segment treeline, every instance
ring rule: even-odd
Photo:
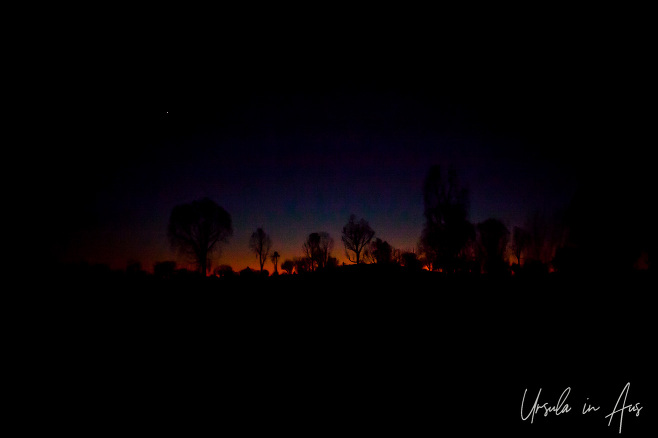
[[[505,275],[510,273],[559,271],[571,273],[592,271],[603,266],[627,272],[635,268],[649,268],[649,248],[638,239],[622,248],[615,246],[597,245],[588,230],[587,221],[578,197],[564,211],[549,213],[533,212],[522,226],[514,226],[511,230],[498,218],[490,218],[475,224],[469,221],[469,192],[461,185],[454,168],[444,169],[437,165],[430,168],[423,185],[424,211],[425,223],[416,248],[405,251],[392,247],[387,241],[375,235],[367,220],[352,215],[342,229],[341,238],[347,261],[354,264],[365,264],[397,265],[411,270],[422,269],[453,274],[460,273]],[[194,262],[201,273],[222,277],[235,274],[228,265],[221,265],[211,269],[211,258],[233,233],[230,215],[210,199],[206,199],[175,207],[170,218],[169,233],[171,244]],[[326,230],[310,233],[301,246],[301,255],[280,261],[280,269],[287,274],[300,274],[338,266],[338,260],[333,254],[335,243],[333,238]],[[249,247],[258,258],[261,275],[270,273],[265,269],[266,262],[271,261],[274,275],[278,275],[280,254],[272,249],[272,240],[263,228],[258,228],[251,236]]]
[[[478,223],[469,222],[469,191],[461,185],[454,168],[444,169],[437,165],[430,167],[423,185],[424,215],[425,223],[416,248],[404,250],[394,247],[376,234],[366,219],[352,214],[342,229],[340,237],[347,263],[356,265],[373,264],[388,268],[398,267],[410,272],[422,270],[443,272],[450,275],[459,274],[479,275],[542,274],[554,271],[572,274],[598,271],[611,272],[626,272],[651,268],[648,242],[638,230],[617,230],[617,236],[598,236],[600,228],[588,217],[592,212],[585,208],[587,197],[580,192],[571,204],[563,210],[549,214],[537,212],[531,214],[523,225],[510,228],[498,218],[490,218]],[[229,264],[213,264],[222,247],[233,234],[231,215],[212,200],[205,198],[173,208],[167,229],[170,245],[195,266],[198,274],[220,278],[248,278],[270,276],[266,264],[271,262],[272,276],[304,274],[335,269],[339,266],[333,235],[326,231],[313,232],[300,244],[300,255],[281,259],[280,252],[274,250],[270,236],[262,226],[253,232],[248,246],[258,261],[259,270],[245,269],[236,273]],[[153,265],[153,276],[160,279],[187,278],[194,275],[189,271],[178,267],[174,261],[163,261]],[[139,263],[133,261],[127,265],[126,276],[146,276]],[[103,271],[100,267],[87,270]]]

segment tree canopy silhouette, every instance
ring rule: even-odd
[[[434,165],[430,169],[424,183],[423,190],[425,224],[421,237],[420,247],[432,269],[442,269],[449,272],[455,271],[459,266],[459,257],[469,241],[475,239],[475,227],[467,220],[468,212],[468,190],[459,185],[456,172],[454,168],[449,169],[446,176],[439,165]]]
[[[382,241],[382,239],[378,238],[372,243],[371,253],[373,258],[377,264],[388,264],[392,262],[393,249],[390,244],[386,241]]]
[[[231,216],[228,212],[209,198],[204,198],[191,203],[179,205],[173,208],[168,225],[168,237],[173,248],[191,257],[202,275],[206,275],[209,267],[212,254],[220,252],[221,243],[226,243],[233,232]]]
[[[506,267],[505,259],[504,258],[510,233],[506,226],[499,220],[490,218],[476,225],[479,235],[479,241],[484,271],[488,273],[499,273],[504,271]]]
[[[224,264],[217,267],[213,270],[213,273],[217,276],[223,278],[231,277],[235,275],[233,268],[229,265]]]
[[[260,266],[260,270],[262,273],[264,264],[268,257],[272,242],[270,237],[262,228],[258,228],[251,236],[249,244],[250,249],[258,256]]]
[[[295,257],[293,261],[295,270],[296,270],[298,274],[306,273],[312,271],[312,260],[308,257]]]
[[[342,238],[345,248],[345,254],[349,261],[358,264],[363,261],[361,255],[367,248],[375,233],[370,226],[368,222],[361,218],[357,223],[356,216],[352,214],[347,224],[343,227]]]
[[[287,274],[291,275],[294,269],[295,265],[295,264],[293,261],[288,259],[289,260],[285,260],[281,265],[281,267]]]
[[[330,257],[330,253],[334,245],[334,241],[328,232],[315,232],[310,234],[302,246],[305,256],[311,260],[311,270],[315,270],[315,268],[322,268],[326,266]]]

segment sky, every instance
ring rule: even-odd
[[[235,270],[258,267],[258,259],[248,248],[249,235],[260,226],[270,235],[282,261],[302,255],[302,244],[310,232],[329,231],[335,242],[333,255],[346,262],[340,234],[351,213],[368,221],[378,237],[403,250],[414,250],[423,226],[422,183],[431,165],[455,166],[460,182],[470,190],[470,222],[476,223],[491,217],[502,220],[510,230],[536,211],[551,212],[566,207],[580,187],[599,180],[608,164],[628,163],[624,175],[641,159],[644,138],[633,128],[649,118],[635,108],[645,71],[641,49],[614,45],[615,35],[566,38],[541,33],[530,40],[513,35],[499,39],[483,38],[449,43],[430,32],[414,39],[391,32],[374,36],[364,31],[351,38],[319,37],[301,45],[294,32],[256,40],[257,44],[220,35],[210,44],[184,44],[172,38],[149,39],[139,45],[127,40],[102,42],[88,59],[75,49],[64,58],[69,66],[48,85],[45,111],[52,114],[40,126],[51,142],[44,155],[47,207],[56,217],[47,256],[66,262],[85,260],[123,270],[129,261],[137,261],[149,272],[157,261],[174,260],[182,267],[188,262],[171,249],[165,232],[173,206],[209,196],[232,216],[234,233],[213,265],[228,264]]]

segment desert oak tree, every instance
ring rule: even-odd
[[[210,266],[211,255],[219,252],[222,243],[226,243],[233,232],[231,216],[228,212],[209,198],[202,199],[173,207],[168,226],[168,237],[173,248],[190,257],[204,276]]]

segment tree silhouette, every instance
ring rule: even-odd
[[[258,256],[260,266],[260,270],[262,273],[264,264],[268,257],[271,246],[271,238],[262,228],[258,228],[251,236],[249,244],[250,249]]]
[[[145,271],[142,270],[142,266],[140,262],[135,260],[129,260],[127,263],[126,270],[126,274],[130,276],[135,276],[142,275]]]
[[[449,272],[453,272],[459,268],[460,255],[469,241],[475,239],[475,228],[467,219],[468,213],[468,191],[464,188],[460,187],[455,170],[450,167],[446,178],[439,165],[434,165],[430,169],[424,183],[423,189],[425,225],[421,236],[420,247],[432,269],[442,269]]]
[[[521,264],[520,259],[524,252],[525,252],[530,240],[530,236],[526,230],[518,226],[513,227],[512,240],[512,248],[514,255],[517,259],[517,263],[520,267]]]
[[[276,251],[275,251],[270,258],[274,265],[275,273],[278,274],[278,260],[280,257],[279,253]]]
[[[170,279],[173,277],[176,270],[176,261],[163,261],[161,262],[156,262],[153,267],[154,277],[161,279]]]
[[[488,273],[499,273],[504,271],[506,267],[504,257],[509,235],[509,231],[505,225],[499,220],[491,218],[478,224],[477,227],[480,247],[484,271]]]
[[[239,277],[242,279],[249,280],[253,280],[259,277],[259,272],[252,269],[248,267],[247,267],[239,272]]]
[[[205,276],[209,267],[211,254],[220,252],[221,243],[226,243],[233,232],[231,216],[224,209],[208,198],[203,199],[174,207],[171,214],[168,227],[168,237],[173,248],[191,257],[201,273]]]
[[[213,270],[214,275],[218,277],[223,278],[231,277],[236,274],[235,273],[230,265],[220,265]]]
[[[286,260],[281,264],[282,269],[290,275],[291,275],[294,269],[295,265],[293,261],[291,260]]]
[[[400,249],[392,247],[392,262],[398,265],[402,265],[403,262],[402,255],[403,252]]]
[[[326,232],[320,232],[319,235],[320,235],[319,252],[319,267],[324,268],[328,265],[334,245],[334,241],[330,234]]]
[[[401,254],[402,266],[409,271],[418,271],[422,269],[422,265],[418,258],[416,254],[412,252],[405,252]]]
[[[303,244],[302,249],[304,254],[310,261],[310,270],[314,271],[316,266],[319,265],[319,255],[320,237],[319,233],[311,233]]]
[[[298,274],[300,274],[312,271],[312,264],[313,264],[312,260],[308,257],[295,257],[293,262],[296,270]]]
[[[310,234],[302,246],[305,256],[311,260],[311,268],[312,272],[316,268],[323,268],[326,266],[329,259],[331,250],[333,249],[334,243],[333,238],[326,232],[316,232]]]
[[[550,214],[540,211],[534,211],[527,217],[524,228],[528,233],[528,241],[526,249],[526,263],[530,261],[548,266],[552,261],[555,255],[556,250],[564,243],[566,234],[563,224],[562,212],[555,212]]]
[[[338,259],[332,256],[328,256],[327,261],[325,265],[326,268],[336,268],[338,265]]]
[[[347,224],[343,227],[342,238],[345,248],[345,254],[349,261],[358,264],[362,261],[361,256],[373,237],[375,233],[370,226],[368,222],[363,219],[356,221],[356,216],[352,214]]]
[[[371,244],[371,253],[373,258],[377,264],[388,264],[392,262],[393,249],[389,243],[378,238]]]
[[[613,178],[607,173],[600,179],[589,179],[581,184],[566,208],[563,215],[564,238],[557,246],[563,248],[559,257],[555,256],[564,269],[568,261],[569,270],[581,272],[602,272],[607,274],[629,272],[640,266],[639,262],[651,270],[651,255],[655,250],[656,241],[655,234],[656,215],[653,206],[653,187],[648,178],[654,174],[650,170],[651,160],[645,160],[646,164],[638,162],[627,168],[632,174],[625,173],[621,167],[614,170],[621,173]],[[605,211],[608,215],[604,221],[600,216]],[[605,190],[602,190],[602,181],[606,181]]]

